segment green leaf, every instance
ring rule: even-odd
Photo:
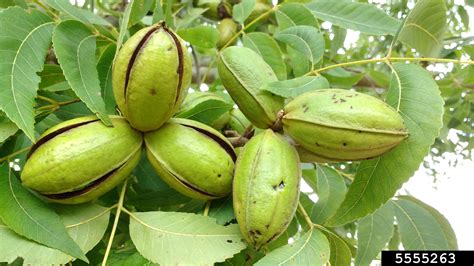
[[[316,187],[315,191],[318,196],[318,201],[314,204],[309,212],[311,218],[313,222],[320,224],[324,223],[327,219],[333,215],[342,202],[346,193],[347,189],[343,178],[336,170],[330,167],[324,166],[316,165],[317,174],[317,178]]]
[[[354,181],[350,186],[343,203],[337,212],[327,223],[334,225],[341,225],[362,217],[374,211],[391,198],[395,193],[414,173],[418,168],[438,134],[442,125],[443,103],[438,87],[429,72],[417,65],[399,63],[395,64],[390,86],[386,99],[387,103],[399,111],[405,122],[410,136],[391,151],[380,157],[370,160],[361,162],[356,174]]]
[[[398,198],[405,200],[410,201],[418,205],[428,211],[438,223],[442,228],[445,236],[448,242],[449,248],[451,250],[457,250],[458,248],[457,239],[455,233],[448,220],[437,210],[431,206],[411,196],[398,196]]]
[[[199,8],[190,8],[187,12],[187,13],[182,19],[178,20],[177,24],[176,29],[182,29],[187,28],[196,20],[201,17],[202,14],[206,12],[207,9]]]
[[[63,221],[68,233],[71,237],[80,247],[85,253],[89,251],[98,244],[106,232],[109,221],[110,210],[95,204],[85,204],[79,205],[63,207],[59,208],[59,214]],[[6,226],[0,220],[0,261],[11,262],[18,257],[23,258],[25,264],[35,264],[52,265],[65,264],[74,259],[58,250],[47,247],[27,239],[15,233]]]
[[[119,35],[117,39],[116,50],[115,57],[118,53],[120,49],[124,42],[128,32],[128,26],[130,18],[132,7],[135,0],[130,0],[130,1],[125,9],[123,13],[122,19],[120,21],[120,28]],[[114,60],[115,62],[115,58],[114,56]]]
[[[106,26],[112,26],[109,22],[101,17],[87,10],[78,8],[71,4],[70,1],[58,0],[44,0],[45,3],[56,10],[74,19],[82,22],[86,24],[94,24]]]
[[[175,116],[182,118],[186,118],[198,121],[204,123],[211,126],[213,122],[226,112],[232,109],[233,105],[223,100],[217,99],[209,99],[198,104],[190,110],[178,114]]]
[[[107,113],[113,115],[111,114],[115,114],[115,108],[116,104],[115,99],[113,94],[112,79],[112,75],[113,61],[115,56],[116,48],[116,44],[110,44],[102,53],[99,58],[97,65],[98,74],[100,81],[101,90],[101,94],[104,100]]]
[[[279,32],[274,36],[277,40],[282,42],[293,48],[306,56],[307,59],[311,61],[313,65],[317,63],[322,57],[324,53],[325,46],[325,42],[323,36],[316,28],[309,26],[300,25],[285,29],[285,30]]]
[[[304,265],[323,266],[328,262],[330,253],[329,243],[325,235],[318,230],[312,228],[292,244],[281,247],[270,252],[255,264],[256,266],[263,265]]]
[[[155,7],[153,12],[153,16],[152,23],[154,24],[162,20],[165,20],[165,17],[163,7],[161,3],[161,0],[159,1],[155,1]]]
[[[233,12],[232,10],[233,17],[235,21],[239,22],[239,24],[244,24],[244,22],[249,16],[253,10],[255,6],[256,2],[255,0],[242,0],[240,3],[233,6]]]
[[[204,48],[215,48],[219,37],[219,33],[216,28],[209,26],[202,25],[191,28],[182,29],[178,31],[178,35],[186,41],[196,46]]]
[[[260,32],[253,32],[243,36],[243,42],[244,46],[250,48],[259,54],[264,60],[273,70],[279,80],[286,80],[287,76],[286,64],[285,64],[282,53],[278,44],[269,34]]]
[[[317,18],[330,22],[340,27],[359,31],[363,33],[376,35],[395,34],[401,23],[400,21],[388,15],[383,11],[379,9],[374,5],[366,3],[348,2],[315,2],[307,4],[307,6]]]
[[[54,24],[48,17],[37,10],[32,9],[29,13],[19,7],[11,7],[0,13],[0,51],[0,57],[2,60],[0,71],[0,110],[3,110],[7,116],[12,121],[27,135],[30,140],[35,141],[34,128],[34,107],[37,90],[40,79],[36,73],[41,71],[44,64],[44,60],[51,42],[51,37],[54,28]]]
[[[393,234],[394,212],[391,204],[387,204],[382,207],[372,214],[359,220],[358,225],[357,237],[358,241],[358,246],[355,262],[356,265],[370,265],[373,259],[375,259],[377,256],[389,241]]]
[[[24,188],[13,174],[7,164],[0,165],[0,194],[0,218],[6,225],[16,233],[30,239],[55,249],[61,250],[65,253],[82,260],[88,262],[87,258],[84,253],[68,234],[59,216],[43,202],[31,194]]]
[[[350,266],[352,257],[351,251],[347,243],[338,235],[328,230],[323,230],[323,232],[326,236],[329,242],[330,246],[330,265],[345,266]]]
[[[305,5],[298,3],[288,3],[283,5],[275,11],[278,27],[281,30],[295,26],[300,25],[312,26],[313,27],[318,28],[319,24],[317,20],[311,12]]]
[[[82,101],[86,104],[88,108],[98,116],[105,125],[112,125],[110,119],[107,115],[104,101],[101,96],[101,92],[100,83],[96,66],[97,65],[95,53],[96,48],[95,41],[95,36],[85,25],[78,21],[62,21],[56,28],[53,35],[53,41],[55,52],[64,74],[70,85],[73,90]]]
[[[274,94],[287,98],[293,98],[301,94],[311,91],[319,89],[329,88],[330,87],[329,83],[325,77],[319,76],[305,76],[296,78],[293,79],[273,82],[265,84],[261,89],[272,92]]]
[[[62,91],[70,89],[69,85],[64,77],[62,69],[59,65],[45,64],[43,70],[39,75],[41,79],[39,86],[40,90],[57,92],[55,91]]]
[[[305,55],[301,53],[289,46],[288,45],[287,50],[288,56],[290,60],[290,64],[292,68],[293,73],[295,77],[299,77],[304,75],[309,72],[309,71],[311,67],[310,62],[306,57]]]
[[[143,256],[151,261],[162,265],[193,264],[212,264],[216,262],[221,262],[237,253],[246,247],[241,241],[241,237],[238,225],[221,226],[216,224],[214,219],[200,215],[187,213],[167,212],[147,212],[145,213],[133,213],[130,222],[130,236],[137,249]]]
[[[437,56],[439,53],[442,47],[443,36],[447,25],[447,12],[446,5],[444,0],[419,0],[408,16],[399,36],[399,40],[414,48],[425,57]]]
[[[132,5],[129,22],[128,21],[128,26],[130,27],[141,21],[141,20],[148,12],[152,7],[153,1],[154,0],[135,0]]]
[[[0,116],[0,144],[1,144],[6,140],[13,135],[18,131],[18,127],[6,117]]]
[[[347,30],[343,28],[334,25],[333,24],[332,29],[334,36],[330,44],[331,44],[330,51],[330,57],[333,58],[337,55],[338,50],[341,48],[343,48],[344,42],[347,34]]]
[[[465,0],[465,4],[469,6],[474,7],[474,0]]]
[[[340,68],[335,68],[337,69],[332,69],[323,74],[324,78],[325,76],[329,82],[333,87],[344,88],[352,88],[352,86],[356,84],[364,77],[364,73],[360,73],[356,74],[347,70]]]
[[[234,214],[232,197],[229,196],[222,199],[213,200],[211,203],[211,206],[209,210],[208,216],[216,219],[217,224],[224,225],[235,219],[235,215]]]
[[[449,244],[444,234],[443,229],[433,216],[427,210],[413,202],[406,200],[400,199],[396,201],[392,201],[394,208],[398,224],[402,242],[403,245],[406,250],[449,250]]]
[[[399,232],[398,227],[398,225],[394,225],[393,234],[388,244],[388,250],[400,250],[400,245],[401,241]]]

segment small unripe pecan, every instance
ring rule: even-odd
[[[21,180],[25,186],[37,191],[51,201],[70,204],[81,203],[95,199],[113,188],[128,177],[138,162],[140,157],[143,138],[142,134],[132,129],[124,118],[116,117],[110,117],[114,127],[108,127],[104,125],[95,116],[74,119],[66,121],[55,126],[45,132],[31,149],[21,175]]]
[[[229,142],[216,130],[199,122],[186,119],[173,118],[164,125],[158,130],[151,132],[145,134],[145,141],[148,159],[161,178],[177,191],[189,197],[197,199],[212,199],[225,196],[230,193],[231,189],[234,167],[234,162],[236,159],[235,151]]]
[[[264,129],[269,128],[274,124],[277,119],[277,112],[283,108],[284,99],[267,91],[261,90],[262,86],[270,82],[277,81],[277,78],[271,67],[255,52],[249,48],[232,46],[224,49],[219,57],[218,66],[218,72],[224,86],[239,108],[252,123],[254,126]]]
[[[316,161],[323,162],[346,161],[369,159],[380,155],[390,150],[406,138],[408,134],[402,117],[390,106],[377,98],[364,94],[342,89],[325,89],[306,93],[297,97],[286,105],[284,110],[285,114],[282,120],[285,133],[289,135],[304,149],[305,161],[312,152]]]
[[[143,131],[149,131],[157,129],[163,124],[177,111],[185,97],[191,81],[192,71],[191,58],[183,41],[170,29],[161,23],[140,30],[127,41],[120,50],[114,63],[113,74],[113,81],[114,95],[119,108],[134,128]]]
[[[297,206],[299,195],[299,185],[301,172],[297,152],[283,137],[269,129],[254,137],[244,146],[239,155],[236,166],[233,187],[233,201],[234,211],[242,234],[249,244],[258,249],[274,240],[286,230],[294,215]]]

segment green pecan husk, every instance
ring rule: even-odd
[[[404,121],[397,111],[384,102],[374,97],[353,91],[338,89],[323,89],[303,94],[297,97],[285,106],[282,122],[285,131],[300,147],[302,157],[305,161],[312,160],[318,162],[327,162],[350,161],[369,159],[380,155],[392,149],[408,136]]]
[[[46,131],[31,149],[21,175],[21,179],[24,185],[38,192],[49,200],[54,202],[70,204],[82,203],[95,199],[109,191],[129,176],[133,169],[139,161],[141,148],[143,140],[142,134],[134,130],[124,118],[111,116],[113,127],[108,127],[104,125],[94,116],[66,120]]]
[[[217,48],[220,49],[230,41],[238,31],[238,25],[233,19],[229,18],[223,18],[219,23],[217,27],[217,29],[219,32],[219,38],[217,44]],[[235,44],[237,42],[237,38],[235,38],[228,46]]]
[[[192,71],[191,58],[184,43],[180,37],[162,23],[139,30],[123,45],[118,54],[114,64],[112,81],[114,90],[114,95],[119,108],[134,128],[145,132],[157,129],[162,125],[178,110],[186,95],[191,81]]]
[[[245,115],[256,127],[264,129],[272,127],[277,119],[277,112],[283,108],[284,100],[283,98],[261,89],[262,86],[270,82],[277,81],[277,78],[271,67],[255,52],[249,48],[232,46],[225,49],[220,53],[218,64],[218,72],[224,86],[234,101]]]
[[[232,181],[236,154],[231,144],[216,130],[202,123],[186,119],[173,118],[164,125],[159,130],[151,132],[145,134],[145,141],[148,159],[161,178],[173,188],[179,192],[191,198],[208,200],[218,198],[225,196],[231,192]]]
[[[241,149],[236,165],[233,186],[233,201],[234,211],[242,234],[248,243],[258,249],[274,240],[286,230],[294,215],[297,206],[299,195],[299,185],[301,173],[298,155],[295,149],[282,136],[268,129],[253,138]]]

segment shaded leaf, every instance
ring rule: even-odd
[[[115,56],[116,48],[116,44],[110,44],[102,53],[99,58],[97,65],[98,74],[100,81],[101,90],[101,94],[103,98],[105,103],[105,107],[108,114],[115,114],[115,110],[116,104],[115,99],[113,94],[112,79],[112,75],[113,61]]]
[[[222,225],[224,225],[235,219],[232,197],[229,197],[231,196],[220,199],[214,200],[211,202],[211,206],[209,210],[208,216],[216,219],[216,223]]]
[[[191,28],[182,29],[178,31],[179,36],[185,40],[193,45],[204,48],[215,48],[219,37],[219,33],[217,29],[213,27],[204,25],[202,25]]]
[[[223,100],[217,99],[209,99],[198,104],[191,109],[187,111],[179,113],[175,116],[182,118],[186,118],[198,121],[204,123],[211,126],[213,122],[226,112],[232,109],[233,105]]]
[[[141,20],[148,12],[152,7],[154,1],[152,0],[135,0],[132,5],[129,22],[128,21],[128,26],[130,27],[141,21]]]
[[[320,224],[324,223],[327,219],[333,215],[343,200],[347,190],[343,177],[334,169],[330,167],[324,166],[316,165],[317,175],[317,179],[315,191],[319,198],[317,202],[313,205],[310,211],[310,215],[313,222]]]
[[[436,138],[442,125],[443,103],[438,87],[429,72],[417,65],[399,63],[395,64],[390,86],[386,99],[387,103],[399,111],[405,122],[410,135],[396,147],[384,155],[374,159],[361,162],[357,171],[354,181],[350,186],[343,203],[336,213],[328,223],[334,225],[343,224],[365,216],[374,211],[391,198],[395,193],[416,171]]]
[[[327,79],[333,87],[344,88],[352,88],[352,86],[356,84],[364,77],[364,73],[358,73],[356,74],[354,73],[341,68],[336,68],[338,69],[332,69],[323,74],[323,76],[327,78]]]
[[[182,18],[184,19],[180,19],[177,23],[176,29],[183,29],[188,27],[196,20],[201,17],[201,16],[205,11],[206,13],[206,9],[200,8],[190,8],[187,12],[187,14]],[[173,17],[175,17],[174,14]]]
[[[77,95],[88,107],[94,113],[107,125],[112,125],[106,111],[104,101],[101,96],[101,92],[100,83],[96,66],[96,61],[95,52],[96,48],[95,43],[95,36],[83,23],[76,21],[62,21],[56,28],[53,35],[53,41],[55,52],[64,74],[71,87]]]
[[[429,212],[422,207],[410,201],[401,199],[400,200],[392,201],[399,228],[402,244],[406,250],[449,250],[449,244],[440,225]]]
[[[0,58],[2,58],[2,66],[0,69],[0,109],[4,111],[9,119],[12,121],[27,135],[30,140],[35,141],[34,128],[34,101],[40,80],[36,72],[40,72],[43,68],[44,60],[51,42],[51,37],[54,28],[54,24],[48,17],[37,10],[32,10],[28,13],[20,7],[11,7],[0,13]]]
[[[41,81],[39,85],[39,89],[42,90],[55,92],[58,91],[62,91],[70,89],[69,85],[64,77],[63,72],[59,65],[45,64],[43,70],[39,75],[41,79]]]
[[[109,220],[110,211],[107,209],[98,205],[90,204],[77,205],[64,207],[59,208],[59,213],[69,234],[85,253],[91,250],[102,238],[106,231]],[[22,257],[25,264],[41,264],[46,265],[61,264],[65,264],[73,259],[73,258],[55,249],[44,246],[20,236],[12,231],[0,221],[0,261],[12,262],[16,257]]]
[[[289,46],[288,45],[287,50],[288,56],[290,60],[290,65],[292,68],[294,76],[297,77],[302,76],[309,72],[309,71],[311,67],[311,63],[308,59],[307,60],[305,55],[301,53]]]
[[[339,49],[344,47],[344,42],[347,34],[347,30],[343,28],[334,25],[333,24],[332,29],[334,36],[332,40],[331,41],[330,54],[330,58],[334,58],[336,56]]]
[[[74,19],[82,22],[88,24],[94,24],[106,26],[112,26],[109,22],[101,17],[87,10],[78,8],[70,3],[70,1],[58,0],[43,0],[47,5],[64,14]]]
[[[383,11],[379,9],[374,5],[366,3],[348,2],[316,2],[307,4],[307,6],[317,18],[330,22],[343,28],[355,30],[368,34],[380,35],[389,34],[394,35],[402,22],[388,15]]]
[[[311,61],[313,65],[317,63],[322,57],[324,52],[325,46],[325,42],[323,36],[316,28],[309,26],[300,25],[285,29],[285,30],[279,32],[274,36],[277,40],[282,42],[293,48],[306,56],[307,59]]]
[[[308,8],[304,5],[300,3],[286,3],[277,9],[275,13],[279,29],[282,30],[295,26],[300,25],[304,25],[311,26],[317,28],[320,26],[317,20]]]
[[[259,54],[263,59],[273,70],[279,80],[286,80],[287,76],[286,64],[283,59],[283,55],[278,44],[269,34],[260,32],[253,32],[243,36],[243,42],[244,46],[250,48]]]
[[[211,264],[217,262],[221,262],[237,253],[246,247],[241,241],[241,237],[238,225],[221,226],[216,224],[214,219],[200,215],[187,213],[167,212],[147,212],[145,213],[134,213],[130,220],[130,236],[137,249],[143,256],[151,261],[162,265],[191,264]]]
[[[347,243],[338,235],[328,230],[323,230],[323,232],[326,236],[329,242],[330,246],[330,265],[345,266],[350,266],[352,257],[351,251]]]
[[[293,98],[301,94],[311,91],[319,89],[329,88],[329,83],[324,77],[320,76],[304,76],[293,79],[273,82],[265,84],[261,89],[264,90],[269,91],[277,95],[287,98]]]
[[[68,234],[59,216],[43,202],[28,192],[20,183],[11,171],[6,163],[0,166],[0,195],[0,218],[6,225],[16,233],[34,241],[59,250],[87,262],[87,258],[84,253]]]
[[[358,238],[357,252],[355,260],[355,265],[370,265],[372,262],[386,245],[389,241],[393,234],[394,222],[394,212],[391,204],[386,204],[372,214],[359,220],[358,225],[357,240]]]
[[[1,144],[11,136],[15,134],[18,130],[18,127],[6,117],[0,116],[0,144]]]
[[[421,53],[424,57],[437,56],[442,46],[443,36],[446,28],[447,14],[446,4],[444,0],[419,0],[408,16],[399,36],[399,40],[407,44]]]
[[[328,263],[330,251],[329,243],[325,235],[318,230],[312,228],[292,244],[287,245],[274,250],[268,253],[265,257],[258,261],[255,265],[312,265],[316,266],[320,265],[322,266]]]
[[[239,24],[243,24],[246,19],[248,18],[255,6],[256,2],[255,0],[242,0],[241,2],[233,6],[232,14],[235,21],[239,22]]]
[[[431,206],[411,196],[398,196],[398,198],[413,202],[414,203],[420,206],[429,212],[442,228],[445,236],[448,242],[449,249],[452,250],[457,250],[458,248],[457,240],[456,235],[448,220],[437,210]]]

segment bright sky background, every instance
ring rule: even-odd
[[[410,181],[403,186],[402,191],[405,191],[439,210],[448,219],[457,235],[460,250],[474,250],[474,213],[472,205],[474,202],[474,164],[473,160],[464,160],[454,168],[442,163],[439,167],[441,173],[445,171],[445,175],[439,178],[436,188],[433,187],[433,177],[426,174],[425,169],[421,168]],[[470,16],[470,27],[471,31],[463,37],[474,36],[474,8],[465,6]],[[359,33],[349,30],[347,38],[345,43],[345,47],[350,47],[359,37]],[[391,0],[372,0],[373,3],[384,3]],[[455,0],[455,4],[463,4],[465,0]],[[78,0],[79,4],[83,4],[83,0]],[[443,69],[443,64],[436,67]]]

